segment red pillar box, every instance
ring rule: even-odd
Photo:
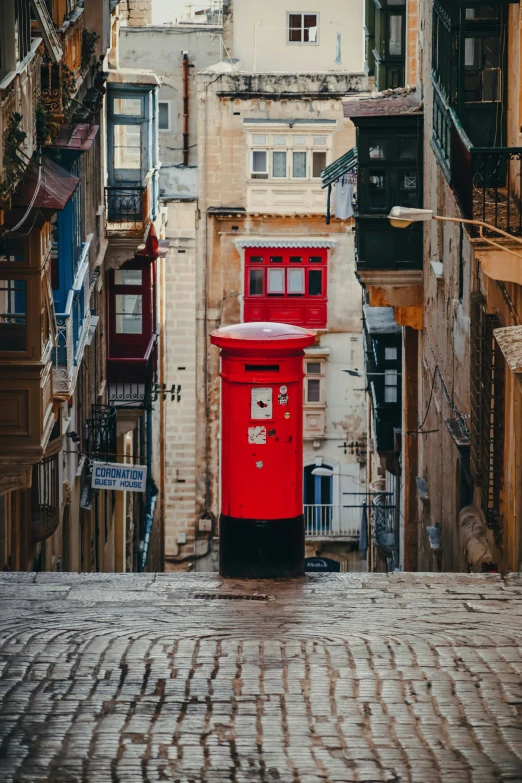
[[[222,370],[222,464],[220,532],[220,575],[228,577],[272,578],[303,575],[304,569],[303,467],[303,349],[315,343],[315,334],[299,327],[277,323],[252,322],[222,328],[210,334],[211,342],[221,348]]]

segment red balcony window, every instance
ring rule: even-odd
[[[135,259],[120,269],[109,271],[108,301],[109,315],[108,360],[110,380],[119,380],[130,379],[138,371],[147,365],[150,357],[151,345],[155,338],[154,279],[154,262]]]
[[[327,250],[322,248],[293,248],[289,249],[275,248],[246,248],[245,253],[245,282],[244,321],[271,321],[288,323],[310,328],[325,328],[327,321]]]

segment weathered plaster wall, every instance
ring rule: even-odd
[[[342,0],[316,0],[312,9],[306,7],[298,0],[290,0],[284,5],[271,0],[260,5],[257,0],[235,0],[233,4],[233,14],[234,56],[241,61],[241,67],[247,71],[275,71],[292,73],[322,71],[363,71],[363,0],[352,0],[348,4]],[[309,13],[319,14],[319,28],[316,44],[288,43],[288,13]]]
[[[332,155],[333,161],[353,146],[355,139],[355,131],[352,122],[343,118],[341,97],[350,91],[365,90],[366,78],[358,74],[244,74],[209,70],[200,75],[198,95],[199,109],[199,150],[200,184],[204,180],[203,203],[207,206],[246,206],[247,166],[245,119],[281,119],[291,121],[297,118],[305,120],[335,120],[336,125],[333,142]]]
[[[197,125],[197,104],[196,97],[198,72],[219,61],[221,55],[220,28],[184,25],[180,26],[167,26],[142,28],[122,27],[119,42],[120,65],[124,68],[138,67],[151,70],[160,77],[159,100],[170,102],[170,131],[159,131],[159,150],[162,167],[160,171],[160,193],[162,197],[196,197],[197,193],[198,130]],[[188,52],[189,64],[188,71],[189,155],[187,168],[183,164],[183,52]]]
[[[333,482],[332,504],[353,504],[355,499],[343,497],[343,493],[363,492],[365,467],[358,461],[355,453],[344,454],[343,443],[364,442],[366,437],[366,411],[364,385],[362,379],[350,376],[342,370],[348,368],[362,368],[364,364],[364,353],[360,317],[360,290],[354,295],[345,299],[343,309],[346,313],[347,318],[353,318],[355,329],[348,331],[337,332],[329,331],[319,336],[318,343],[321,348],[329,349],[330,353],[325,363],[326,425],[324,437],[304,441],[304,458],[305,464],[322,456],[324,463],[334,466],[335,478]],[[344,276],[355,279],[355,277],[346,271]],[[348,252],[353,256],[353,248],[347,247]]]

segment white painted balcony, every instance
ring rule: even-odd
[[[336,539],[345,540],[343,539],[358,540],[359,536],[362,514],[362,505],[324,504],[304,504],[305,532],[306,537]]]
[[[87,242],[83,243],[81,256],[73,285],[69,292],[65,312],[56,314],[57,330],[57,344],[53,358],[53,390],[55,396],[67,399],[74,393],[79,368],[81,364],[86,343],[88,339],[91,322],[89,274],[89,249],[91,238],[91,234]]]

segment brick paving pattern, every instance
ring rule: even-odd
[[[410,783],[486,783],[522,780],[522,576],[413,575],[314,575],[298,581],[224,582],[214,575],[151,574],[135,575],[17,574],[0,574],[0,781],[6,783],[135,783],[139,781],[308,783],[352,781]]]

